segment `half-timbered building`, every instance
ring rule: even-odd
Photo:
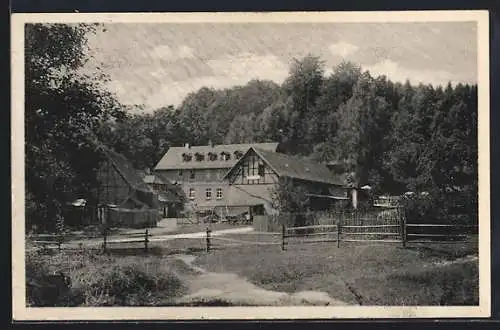
[[[330,208],[337,200],[350,201],[350,195],[344,179],[340,176],[333,173],[326,165],[312,162],[305,159],[263,149],[256,147],[251,147],[224,177],[230,188],[230,200],[246,201],[249,211],[255,215],[277,213],[273,206],[272,196],[281,178],[290,178],[294,184],[300,185],[305,188],[310,199],[312,208],[320,209]]]
[[[180,186],[183,190],[188,202],[188,208],[198,212],[203,211],[215,212],[222,217],[242,214],[247,210],[249,205],[247,200],[238,198],[239,194],[229,190],[229,183],[224,180],[226,173],[242,158],[249,148],[255,146],[263,150],[276,151],[279,143],[256,143],[254,144],[236,144],[193,146],[187,144],[183,147],[170,147],[154,169],[154,173],[164,180]]]
[[[103,146],[97,146],[101,156],[100,165],[97,172],[98,188],[96,192],[97,208],[98,212],[97,217],[99,222],[103,222],[117,226],[131,227],[154,226],[159,218],[158,205],[158,196],[143,180],[128,160],[122,155],[114,151]]]

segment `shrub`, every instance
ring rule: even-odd
[[[409,197],[403,197],[402,202],[407,223],[436,223],[440,222],[444,217],[442,206],[437,199],[430,196],[413,196]]]
[[[124,266],[115,266],[100,279],[91,283],[85,292],[86,300],[90,305],[113,306],[123,306],[154,305],[156,302],[168,300],[168,298],[177,296],[184,291],[183,283],[174,275],[170,273],[160,275],[156,273],[149,273],[147,269],[140,269],[135,265],[128,265]]]
[[[167,305],[172,303],[172,299],[183,294],[186,290],[184,283],[169,269],[169,264],[156,257],[115,257],[95,254],[94,252],[45,254],[37,252],[28,252],[26,259],[27,306],[144,306]]]
[[[407,223],[433,223],[450,224],[473,225],[477,225],[477,207],[467,205],[466,197],[458,195],[452,194],[433,193],[433,194],[404,197],[402,200],[402,204]],[[473,204],[473,199],[468,203]]]
[[[25,269],[26,273],[26,300],[28,306],[37,306],[41,307],[48,306],[67,306],[74,305],[70,302],[74,300],[71,290],[71,279],[67,274],[62,271],[52,271],[48,265],[41,261],[41,254],[32,252],[26,254],[26,265]]]

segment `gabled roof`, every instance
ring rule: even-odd
[[[276,151],[278,147],[278,143],[271,143],[236,144],[215,145],[209,146],[173,147],[169,148],[168,150],[153,170],[186,169],[219,168],[224,168],[228,169],[234,166],[238,160],[235,156],[235,152],[239,152],[243,155],[253,146],[258,147],[263,150]],[[195,156],[196,153],[204,155],[204,159],[200,161],[197,160]],[[192,155],[191,160],[187,161],[183,160],[183,154]],[[211,160],[208,153],[213,153],[217,155],[217,160]],[[222,153],[226,153],[230,155],[229,160],[224,160],[221,155]]]
[[[158,198],[160,202],[183,202],[186,198],[181,186],[175,184],[171,182],[171,181],[156,174],[147,174],[147,172],[142,171],[138,171],[138,173],[146,184],[155,184],[163,186],[165,190],[159,190],[151,189],[158,194]]]
[[[151,188],[146,185],[140,176],[130,162],[122,155],[110,149],[100,145],[99,148],[100,150],[112,164],[114,168],[118,171],[125,181],[132,187],[137,190],[140,190],[146,192],[152,192]]]
[[[237,168],[242,161],[246,158],[249,153],[254,152],[280,177],[287,177],[307,181],[330,184],[340,186],[345,186],[346,184],[345,180],[341,177],[332,173],[325,164],[315,163],[303,158],[261,149],[257,147],[252,147],[247,152],[230,171],[226,174],[225,179]]]

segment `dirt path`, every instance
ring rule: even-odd
[[[324,306],[339,306],[348,305],[350,304],[331,298],[327,293],[318,291],[302,291],[291,294],[284,292],[279,292],[263,289],[251,283],[246,279],[232,273],[217,273],[209,272],[204,269],[192,264],[197,257],[190,255],[175,255],[173,257],[184,262],[196,275],[189,277],[188,282],[190,293],[182,297],[177,302],[181,304],[200,305],[214,304],[238,306],[286,306],[301,305]]]

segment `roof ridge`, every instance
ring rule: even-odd
[[[312,179],[311,175],[314,176],[319,174],[318,172],[324,171],[325,176],[322,180],[318,180],[318,182],[325,181],[335,184],[342,184],[343,180],[329,170],[326,165],[318,162],[315,162],[305,157],[295,155],[291,155],[273,151],[260,149],[255,147],[254,149],[268,164],[279,175],[285,175],[299,179],[309,180]],[[278,157],[274,160],[269,156]],[[308,174],[301,173],[302,171]],[[283,167],[287,169],[284,169],[279,167]],[[283,164],[279,164],[280,161]],[[273,161],[278,163],[273,163]]]
[[[139,187],[136,183],[132,182],[131,181],[129,177],[124,173],[123,172],[122,168],[117,163],[113,156],[116,156],[123,159],[124,160],[124,164],[126,167],[126,164],[130,164],[130,161],[123,155],[103,145],[101,147],[103,151],[107,156],[108,160],[110,160],[114,168],[119,172],[122,177],[129,185],[135,189],[140,190],[144,190],[143,187]],[[138,178],[142,183],[142,179],[135,168],[132,167],[131,172],[133,172]],[[145,185],[143,186],[148,188],[150,188]],[[152,192],[150,191],[148,190],[148,192]]]

